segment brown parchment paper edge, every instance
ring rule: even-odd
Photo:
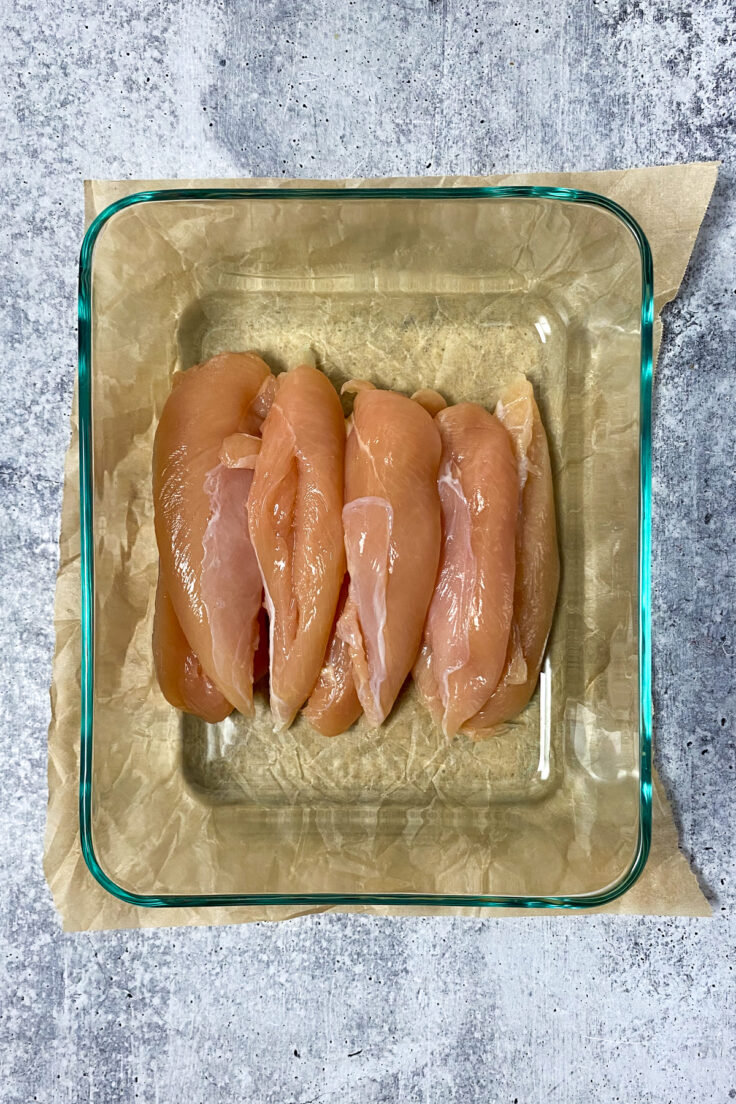
[[[107,893],[89,873],[81,853],[78,820],[80,659],[80,621],[78,462],[77,415],[75,399],[70,444],[65,461],[59,568],[54,613],[56,641],[52,676],[48,771],[49,797],[43,868],[66,931],[228,924],[288,919],[311,913],[335,911],[414,916],[430,915],[498,918],[532,914],[584,916],[564,910],[530,910],[430,907],[235,907],[147,909],[126,904]],[[277,187],[330,186],[334,187],[479,186],[534,184],[595,191],[617,201],[638,220],[649,240],[654,258],[655,300],[655,361],[661,337],[660,309],[676,295],[715,184],[719,162],[699,163],[583,173],[532,173],[477,177],[397,178],[362,180],[221,179],[85,181],[85,226],[110,203],[137,191],[176,187]],[[653,838],[649,862],[639,881],[625,895],[596,912],[637,915],[710,916],[710,907],[679,848],[673,814],[655,771],[653,794]]]

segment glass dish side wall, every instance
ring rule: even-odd
[[[578,896],[605,888],[587,883],[591,870],[615,883],[646,844],[647,731],[639,735],[638,660],[637,514],[639,506],[639,361],[647,346],[646,279],[637,242],[618,214],[584,200],[529,190],[442,195],[275,195],[169,198],[121,208],[106,225],[95,251],[93,362],[90,415],[96,410],[94,463],[87,452],[86,484],[95,513],[95,728],[86,717],[82,802],[89,860],[92,833],[103,866],[128,894],[216,899],[218,895],[320,896],[408,894],[507,898],[489,903]],[[546,753],[537,700],[504,738],[453,747],[439,743],[403,702],[391,727],[371,744],[352,738],[309,746],[308,732],[288,733],[277,757],[286,775],[269,792],[256,760],[270,745],[242,731],[198,732],[156,699],[150,671],[149,568],[154,561],[148,484],[139,477],[173,367],[237,344],[256,345],[279,368],[309,342],[332,377],[365,373],[391,387],[439,386],[448,396],[491,403],[505,372],[522,365],[534,380],[555,452],[566,589],[550,645],[550,720]],[[197,875],[151,853],[149,817],[184,820],[199,848],[229,838],[228,853],[206,854]],[[432,885],[411,875],[424,852],[465,847],[465,870],[439,869]],[[351,882],[328,861],[330,833],[362,850],[362,869]],[[289,786],[289,763],[298,753],[322,760],[316,792]],[[299,877],[286,886],[265,876],[264,855],[275,845],[283,849],[285,869],[298,857]],[[136,320],[135,351],[109,340],[121,309]],[[586,809],[590,824],[585,840],[570,834],[572,806]],[[402,724],[412,731],[415,773],[408,772]],[[459,207],[452,239],[445,235],[447,202]],[[134,277],[149,256],[161,271],[148,271],[145,287]],[[617,631],[606,640],[597,629],[602,610]],[[297,225],[310,243],[307,255],[294,246]],[[579,867],[557,860],[579,849]],[[464,366],[462,393],[453,393],[453,382]],[[608,488],[605,518],[594,511]],[[139,708],[131,706],[131,684],[140,692]],[[154,781],[144,803],[140,780]]]

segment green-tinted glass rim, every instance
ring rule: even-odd
[[[80,255],[78,307],[79,341],[79,441],[81,532],[81,742],[79,804],[81,846],[88,869],[103,888],[126,903],[156,908],[177,907],[271,905],[299,906],[364,905],[586,909],[604,906],[626,892],[642,873],[650,850],[652,811],[651,756],[652,729],[650,574],[651,522],[651,428],[653,304],[653,264],[650,246],[639,224],[624,208],[602,195],[584,190],[531,186],[422,188],[208,188],[156,190],[135,193],[117,200],[97,216],[86,233]],[[131,892],[118,885],[101,867],[94,852],[92,832],[93,668],[94,644],[94,600],[91,372],[91,276],[94,246],[103,227],[117,212],[136,204],[177,201],[237,199],[272,200],[314,199],[347,201],[413,199],[418,200],[503,199],[534,198],[600,207],[618,217],[635,237],[640,253],[642,281],[640,362],[639,573],[639,681],[640,809],[637,847],[629,870],[615,883],[593,894],[535,897],[401,893],[199,894],[148,895]]]

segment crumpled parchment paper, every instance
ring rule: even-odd
[[[304,728],[278,738],[244,740],[236,725],[219,733],[220,747],[197,721],[181,720],[161,699],[150,669],[150,623],[156,556],[147,493],[152,432],[173,369],[222,349],[249,346],[248,335],[261,325],[259,349],[273,345],[272,366],[283,367],[309,342],[334,378],[356,373],[344,340],[331,345],[330,333],[350,333],[350,306],[340,318],[337,299],[324,299],[322,319],[300,315],[305,300],[274,296],[271,328],[248,312],[241,274],[223,269],[213,295],[210,273],[196,277],[209,294],[173,306],[169,345],[159,352],[167,370],[150,383],[142,352],[111,341],[96,400],[95,468],[103,472],[98,517],[106,524],[98,548],[97,694],[95,788],[99,794],[95,840],[126,883],[146,892],[268,891],[264,875],[277,831],[284,884],[280,891],[340,889],[339,867],[368,870],[364,889],[404,891],[422,886],[411,864],[433,871],[429,892],[494,892],[492,870],[481,884],[477,868],[488,844],[479,828],[488,779],[511,800],[523,784],[530,725],[505,738],[446,749],[415,716],[412,698],[403,699],[387,731],[369,745],[357,735],[327,744]],[[56,634],[49,741],[49,802],[45,857],[46,875],[66,930],[230,923],[283,918],[326,909],[290,907],[147,909],[126,905],[104,891],[89,874],[81,855],[78,825],[80,682],[78,458],[75,410],[66,465],[55,617]],[[335,182],[356,186],[540,184],[588,189],[613,198],[638,218],[653,248],[655,280],[655,354],[661,334],[660,309],[677,291],[714,184],[718,165],[709,163],[596,173],[519,175],[507,177]],[[466,397],[488,401],[470,372],[453,394],[458,367],[472,337],[453,312],[451,293],[428,323],[419,301],[413,313],[428,364],[441,359],[442,372],[415,376],[389,350],[400,347],[406,309],[398,312],[393,333],[390,306],[382,305],[382,337],[374,352],[389,386],[439,385],[451,401]],[[678,846],[675,825],[661,785],[655,776],[653,842],[646,870],[633,889],[602,911],[705,916],[710,910]],[[431,783],[440,806],[469,808],[467,826],[448,837],[442,816],[423,823],[420,810],[412,822],[413,840],[402,830],[350,831],[339,817],[340,801],[363,800],[367,817],[390,819],[392,808],[418,806]],[[120,196],[155,187],[297,186],[305,181],[186,181],[88,182],[84,191],[87,222]],[[568,851],[567,891],[585,889],[585,877],[606,849],[606,810],[597,809],[599,838],[578,824]],[[186,259],[187,240],[164,210],[160,211],[161,273],[142,281],[141,310],[167,276],[173,247]],[[544,815],[531,803],[504,821],[508,838],[516,831],[514,815],[537,819],[537,863],[544,863],[543,833],[571,796],[550,794]],[[359,906],[351,912],[510,916],[513,910]],[[595,703],[596,679],[613,677],[616,633],[630,640],[632,626],[620,628],[621,612],[609,607],[610,630],[605,670],[585,673]],[[119,273],[114,259],[99,286],[101,304],[114,325]],[[145,778],[157,777],[161,808],[140,817],[139,839],[131,826],[146,795]],[[552,439],[563,425],[566,405],[549,396],[545,413]],[[636,428],[622,423],[609,441],[597,425],[597,447],[619,449]],[[326,806],[317,814],[320,854],[310,843],[305,811],[311,801]],[[535,355],[554,357],[554,322],[547,350],[523,344],[512,351],[527,365]],[[589,722],[583,701],[567,722],[573,746]],[[506,356],[502,311],[483,320],[499,336],[499,354]],[[125,380],[120,366],[137,362],[141,376]],[[514,862],[513,847],[498,848],[500,864]],[[565,556],[565,489],[561,486],[562,549]],[[551,667],[565,641],[552,636]],[[230,295],[239,295],[236,322],[227,308]],[[122,260],[122,280],[138,277]],[[156,848],[147,845],[154,824],[158,831]],[[621,812],[611,805],[609,830]],[[571,462],[568,453],[557,457],[558,468]],[[456,854],[442,854],[450,837]],[[104,333],[94,356],[106,351]],[[271,820],[258,814],[265,800]],[[242,843],[228,848],[228,832]],[[612,405],[602,421],[610,430]],[[620,685],[628,677],[624,654]],[[587,765],[605,773],[605,762]],[[521,870],[529,856],[516,855]],[[583,838],[587,853],[575,854]],[[591,814],[583,801],[580,819]],[[266,725],[263,702],[258,724]],[[294,347],[283,347],[287,331]]]

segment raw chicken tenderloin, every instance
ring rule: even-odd
[[[175,708],[200,717],[210,723],[217,723],[229,715],[233,708],[203,671],[201,664],[189,645],[176,615],[172,602],[159,577],[157,588],[153,632],[153,646],[155,670],[160,687],[165,698]]]
[[[442,543],[439,572],[426,621],[421,651],[413,672],[420,693],[447,736],[451,736],[482,707],[499,682],[505,663],[513,610],[516,529],[519,504],[519,476],[510,436],[500,421],[477,404],[463,403],[443,410],[434,418],[443,443],[438,483],[442,509]]]
[[[162,412],[154,443],[153,481],[156,535],[159,549],[161,578],[185,637],[209,679],[232,705],[249,717],[253,712],[253,664],[259,636],[258,619],[262,601],[261,579],[249,535],[246,503],[254,472],[248,469],[228,468],[219,461],[224,440],[236,433],[254,434],[262,420],[253,407],[270,375],[269,367],[256,355],[227,353],[178,375]]]
[[[348,595],[349,579],[346,573],[343,582],[335,618],[323,665],[315,687],[303,712],[310,725],[326,737],[336,736],[350,727],[358,718],[362,712],[353,677],[349,646],[338,634],[337,628]]]
[[[505,389],[494,412],[508,430],[514,444],[519,470],[521,494],[516,543],[516,573],[512,630],[504,671],[498,686],[484,706],[462,727],[475,735],[484,735],[496,726],[515,717],[527,704],[536,687],[556,604],[560,570],[552,475],[547,438],[529,381],[521,375]]]
[[[304,364],[278,377],[276,394],[262,430],[262,446],[255,463],[254,477],[248,505],[250,530],[263,581],[270,628],[270,707],[278,728],[287,727],[316,684],[323,663],[345,570],[341,517],[343,502],[345,435],[343,412],[337,393],[322,372]]]
[[[303,711],[308,723],[325,737],[333,737],[342,733],[354,724],[362,712],[353,677],[349,646],[338,634],[338,625],[347,599],[349,587],[349,577],[347,572],[343,579],[337,609],[321,671],[311,695]],[[341,388],[341,393],[356,393],[361,390],[374,389],[373,385],[361,380],[350,380]]]
[[[432,595],[438,565],[441,534],[440,507],[437,480],[441,449],[440,436],[432,417],[419,404],[391,391],[365,390],[357,393],[346,449],[345,501],[343,524],[349,576],[349,594],[337,631],[348,645],[358,697],[371,727],[380,725],[390,711],[419,651],[425,618]]]

